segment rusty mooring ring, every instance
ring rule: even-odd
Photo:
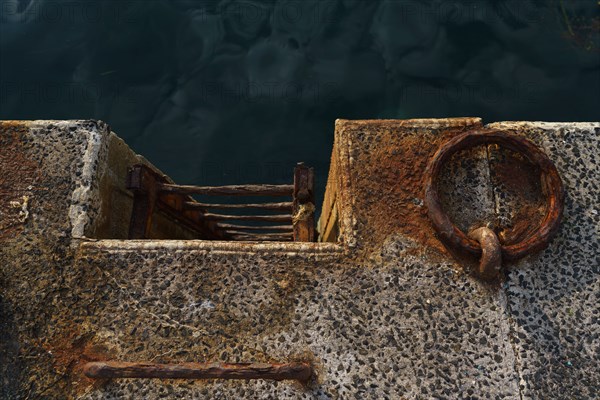
[[[434,155],[426,170],[424,202],[427,208],[427,212],[440,239],[446,245],[455,249],[462,250],[479,257],[482,252],[481,247],[477,241],[469,238],[453,224],[441,207],[437,187],[437,181],[443,165],[456,153],[479,145],[494,144],[500,145],[520,154],[531,163],[537,166],[540,170],[542,191],[548,202],[546,213],[538,229],[525,239],[517,243],[502,245],[502,259],[507,260],[517,260],[531,253],[545,248],[559,227],[563,212],[564,204],[564,188],[556,167],[543,151],[525,138],[499,130],[484,130],[467,132],[454,137],[442,145]]]

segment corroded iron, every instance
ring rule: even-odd
[[[502,260],[516,260],[546,247],[551,239],[558,230],[563,212],[565,194],[561,179],[555,166],[543,151],[525,138],[499,130],[468,131],[451,139],[440,147],[431,160],[426,171],[425,184],[425,203],[429,217],[441,241],[451,248],[480,257],[482,253],[482,247],[477,241],[468,237],[454,225],[442,208],[439,198],[437,186],[439,176],[444,164],[456,153],[480,145],[496,144],[507,148],[523,156],[526,160],[539,169],[542,192],[546,196],[547,205],[545,214],[539,227],[527,237],[516,243],[503,243],[501,246]]]
[[[292,215],[288,214],[268,215],[232,215],[220,214],[204,213],[202,217],[206,220],[227,220],[250,221],[255,221],[278,222],[290,222],[292,219]]]
[[[298,163],[294,171],[293,200],[293,215],[292,220],[294,236],[294,241],[311,242],[315,241],[315,220],[314,216],[315,212],[314,179],[314,170],[306,166],[302,163]]]
[[[197,363],[163,364],[144,362],[124,362],[109,361],[105,362],[91,362],[84,365],[83,372],[87,377],[96,379],[133,378],[180,379],[266,379],[279,381],[284,380],[294,380],[304,383],[308,382],[313,374],[312,366],[308,363],[300,362],[277,364],[255,363]]]
[[[481,245],[482,253],[479,266],[478,275],[487,280],[492,280],[498,277],[500,270],[501,272],[502,262],[501,245],[497,236],[491,228],[481,227],[470,232],[469,237],[477,241]]]
[[[258,226],[242,225],[222,223],[216,223],[217,227],[221,229],[225,229],[229,230],[231,229],[241,231],[287,231],[282,233],[292,232],[294,226],[290,225],[264,225]]]
[[[159,185],[159,190],[166,193],[189,194],[223,196],[223,195],[244,196],[290,196],[294,189],[294,185],[271,185],[267,184],[257,185],[240,185],[218,186],[202,186],[178,185],[165,183]]]
[[[178,223],[197,232],[199,239],[236,240],[248,240],[315,241],[314,204],[314,174],[313,169],[300,164],[295,168],[294,185],[268,185],[191,186],[174,184],[145,165],[136,165],[130,168],[127,179],[127,188],[133,192],[134,197],[129,236],[132,239],[143,239],[149,237],[153,224],[153,216],[156,210],[160,210]],[[283,202],[249,203],[231,204],[198,202],[190,195],[221,196],[290,196],[292,201]],[[281,211],[281,214],[270,214],[266,215],[209,213],[207,209],[216,209]],[[271,226],[267,225],[232,225],[222,224],[217,221],[251,221],[288,223],[288,225]],[[226,229],[231,227],[246,230],[258,230],[266,232],[260,235],[244,234],[234,234]]]
[[[245,204],[229,204],[209,203],[189,202],[184,203],[184,208],[195,209],[193,208],[208,209],[252,209],[275,210],[282,210],[291,211],[293,206],[293,202],[266,203],[261,203],[255,204],[251,203]]]

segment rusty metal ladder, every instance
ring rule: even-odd
[[[193,186],[172,184],[165,176],[159,174],[148,166],[140,164],[132,166],[128,171],[126,187],[133,192],[133,206],[129,230],[129,239],[147,239],[152,229],[155,212],[160,211],[173,221],[196,233],[198,239],[244,241],[288,241],[311,242],[315,241],[314,170],[300,163],[294,168],[294,183],[287,185],[268,185]],[[282,202],[225,204],[219,203],[202,203],[195,200],[191,195],[224,196],[244,196],[291,197],[291,201]],[[252,215],[233,215],[207,212],[212,209],[246,210],[250,209],[281,212],[278,214]],[[240,224],[240,222],[270,222],[279,224],[264,225]]]

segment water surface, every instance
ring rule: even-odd
[[[277,1],[115,0],[93,1],[2,0],[0,36],[1,119],[103,119],[133,147],[180,183],[225,184],[252,182],[289,183],[295,162],[303,161],[316,167],[320,195],[326,179],[336,118],[357,119],[480,116],[487,122],[503,120],[600,121],[600,6],[596,0],[369,1],[365,0]]]

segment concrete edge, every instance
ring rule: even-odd
[[[74,190],[71,196],[71,205],[68,213],[72,228],[71,234],[72,238],[81,238],[85,236],[85,231],[87,226],[91,221],[85,206],[89,204],[92,197],[93,185],[99,164],[100,154],[102,146],[108,146],[108,140],[110,129],[107,125],[100,121],[94,121],[94,126],[89,131],[87,143],[84,154],[82,156],[83,165],[81,169],[81,174],[75,182],[77,186]]]
[[[136,252],[141,250],[146,251],[158,250],[175,251],[181,250],[186,251],[208,251],[218,253],[224,253],[247,254],[257,252],[264,252],[300,255],[307,254],[339,255],[345,251],[344,247],[336,243],[298,242],[241,242],[194,240],[127,240],[105,239],[98,240],[82,239],[80,243],[80,249],[84,251]]]

